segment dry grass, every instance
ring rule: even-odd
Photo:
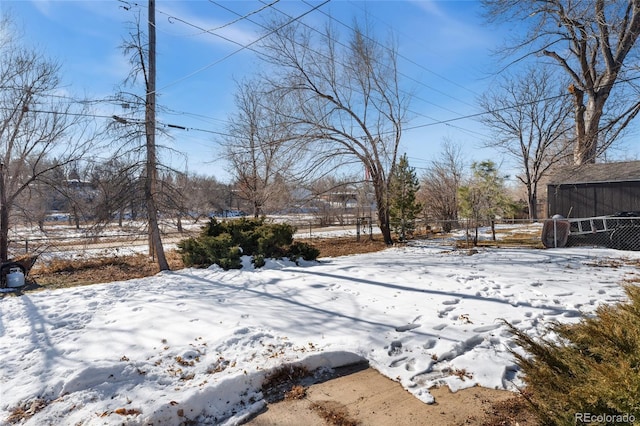
[[[293,399],[294,395],[306,392],[301,385],[301,381],[305,378],[309,377],[311,374],[305,367],[293,365],[285,365],[275,370],[265,378],[262,384],[262,391],[266,401],[272,403],[280,401],[284,399]]]
[[[159,272],[157,264],[147,256],[141,254],[132,256],[112,257],[85,259],[63,260],[56,260],[46,264],[37,263],[31,271],[29,278],[40,288],[47,288],[52,289],[86,285],[151,276]],[[178,269],[183,267],[182,261],[178,253],[174,251],[167,251],[166,253],[171,269]]]
[[[26,402],[19,406],[12,409],[10,416],[5,420],[11,424],[16,424],[21,423],[27,420],[40,411],[48,405],[47,401],[41,398],[38,398],[30,402]]]
[[[361,424],[360,422],[351,418],[345,406],[334,401],[324,401],[322,402],[315,402],[311,405],[311,409],[324,419],[327,424],[333,426],[357,426]]]
[[[530,234],[523,234],[522,236],[512,235],[508,237],[502,237],[496,241],[490,240],[479,240],[475,247],[473,244],[473,239],[471,238],[467,241],[463,239],[455,241],[456,248],[489,247],[508,247],[531,248],[544,249],[541,239],[534,239]]]
[[[287,400],[297,400],[302,399],[306,397],[306,388],[301,385],[294,385],[289,391],[285,393],[285,395],[284,399]]]
[[[487,411],[487,420],[483,421],[483,426],[538,426],[540,423],[531,411],[531,407],[527,402],[523,396],[519,395],[504,401],[498,402],[492,405],[490,410]]]
[[[360,242],[356,241],[355,237],[347,237],[303,239],[299,240],[312,244],[320,250],[320,257],[333,257],[374,252],[383,250],[388,247],[383,241],[380,235],[371,240],[366,237],[362,237]]]
[[[157,263],[145,255],[140,255],[83,259],[61,259],[44,264],[37,262],[29,275],[30,285],[26,286],[25,291],[62,288],[87,285],[152,276],[159,272]],[[381,239],[370,240],[363,238],[362,242],[357,242],[353,236],[349,238],[338,238],[302,240],[313,244],[320,249],[320,257],[331,257],[379,251],[387,247]],[[184,268],[181,256],[174,249],[165,253],[172,270]]]

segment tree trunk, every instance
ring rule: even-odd
[[[589,91],[587,104],[585,106],[584,99],[585,92],[572,85],[569,88],[569,92],[573,95],[575,110],[576,140],[574,151],[574,163],[578,166],[585,164],[595,163],[598,152],[599,145],[600,121],[602,117],[604,105],[609,95],[611,89],[606,87],[597,91]]]
[[[9,219],[9,214],[8,207],[5,202],[3,197],[2,205],[0,207],[0,261],[4,261],[8,260],[8,241]]]
[[[534,220],[538,220],[537,203],[537,188],[535,184],[531,185],[528,185],[527,190],[527,196],[529,212],[529,219]]]
[[[9,219],[9,206],[7,202],[7,197],[5,185],[5,165],[0,162],[0,261],[6,261],[8,258],[8,241]]]
[[[374,187],[379,226],[381,230],[385,244],[392,245],[393,241],[391,235],[390,222],[389,224],[390,217],[384,182],[380,176],[371,177],[375,179],[376,183]]]
[[[529,218],[532,220],[537,220],[538,218],[537,203],[537,195],[536,193],[532,193],[529,197]]]

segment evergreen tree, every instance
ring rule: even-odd
[[[474,162],[472,165],[473,176],[467,185],[460,187],[459,192],[460,213],[467,218],[473,220],[475,231],[474,245],[477,244],[479,223],[484,220],[490,222],[492,227],[493,239],[495,240],[494,220],[496,216],[506,214],[512,207],[512,203],[506,195],[505,181],[507,177],[499,176],[498,171],[494,162],[490,160],[486,160],[481,162]]]
[[[409,166],[408,160],[405,153],[400,159],[398,164],[394,171],[391,182],[390,189],[390,222],[395,233],[402,242],[412,235],[415,229],[415,219],[421,210],[421,206],[416,200],[416,194],[419,188],[418,178],[416,176],[415,169]]]

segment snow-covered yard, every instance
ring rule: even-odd
[[[267,373],[286,363],[300,363],[310,369],[329,368],[361,360],[400,383],[422,401],[431,402],[430,386],[445,384],[454,390],[475,385],[511,389],[520,382],[510,351],[514,344],[501,318],[537,336],[549,321],[575,321],[601,304],[618,302],[625,297],[620,283],[638,272],[624,261],[639,258],[640,254],[588,247],[551,250],[517,249],[481,249],[474,256],[428,241],[418,241],[406,246],[371,254],[340,257],[296,265],[287,261],[268,261],[266,267],[255,271],[247,260],[243,270],[224,271],[216,267],[205,270],[186,269],[135,280],[29,294],[0,300],[0,422],[4,422],[18,406],[35,413],[24,424],[133,424],[176,425],[191,418],[202,424],[236,423],[263,406],[261,384]]]

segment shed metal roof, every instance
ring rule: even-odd
[[[615,182],[640,181],[640,161],[628,161],[626,162],[618,162],[587,164],[565,169],[558,172],[552,176],[549,181],[549,185],[570,184],[600,183]]]

